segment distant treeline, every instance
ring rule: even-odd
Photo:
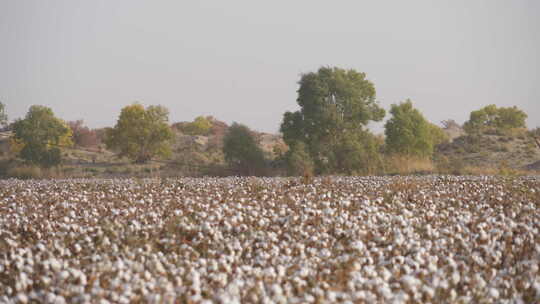
[[[391,105],[383,136],[374,135],[367,127],[369,122],[380,121],[388,114],[377,102],[375,86],[364,73],[333,67],[322,67],[317,71],[301,75],[296,103],[301,107],[297,112],[285,112],[279,129],[284,143],[275,145],[271,153],[262,149],[258,133],[241,124],[234,123],[230,126],[211,117],[198,117],[192,122],[169,124],[169,110],[162,106],[144,106],[138,102],[123,108],[114,127],[98,129],[89,129],[82,120],[66,122],[56,117],[50,108],[37,105],[31,106],[25,117],[9,123],[4,104],[0,103],[0,128],[11,131],[13,135],[9,140],[9,157],[21,160],[25,165],[46,168],[56,167],[62,164],[62,147],[78,147],[100,151],[106,149],[141,165],[153,160],[168,160],[173,164],[218,164],[224,173],[242,175],[302,175],[306,177],[323,174],[365,175],[391,173],[404,166],[413,166],[417,169],[430,171],[436,158],[437,147],[450,141],[452,137],[450,130],[454,129],[469,135],[489,133],[508,133],[526,129],[527,114],[516,107],[500,107],[489,105],[470,113],[470,119],[462,126],[451,120],[443,121],[443,129],[428,121],[409,99]],[[210,141],[205,151],[198,151],[192,142],[179,143],[177,134],[188,136],[203,136]],[[529,132],[539,135],[538,129]]]

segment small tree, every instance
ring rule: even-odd
[[[6,127],[8,122],[8,118],[7,114],[5,110],[5,106],[1,101],[0,103],[0,128],[4,128]]]
[[[208,135],[212,127],[212,122],[208,119],[206,117],[200,116],[196,118],[195,118],[193,122],[188,123],[183,127],[182,131],[187,134],[190,135]]]
[[[468,134],[483,133],[487,131],[505,131],[514,128],[525,128],[526,124],[525,121],[527,117],[526,113],[516,107],[501,107],[499,108],[495,105],[489,105],[476,111],[471,111],[469,121],[464,123],[464,129]]]
[[[434,147],[435,147],[441,144],[449,142],[450,138],[446,132],[443,129],[436,125],[428,122],[428,126],[429,132],[433,146]]]
[[[417,109],[414,108],[411,100],[407,100],[397,105],[393,104],[390,111],[392,118],[386,122],[385,126],[386,144],[386,148],[387,152],[392,153],[410,156],[417,156],[422,157],[431,156],[433,152],[434,142],[433,137],[436,132],[430,124]]]
[[[72,136],[70,128],[61,120],[55,117],[53,112],[50,108],[42,106],[34,105],[29,110],[24,119],[17,120],[13,125],[14,137],[14,143],[19,146],[19,156],[23,159],[30,163],[44,167],[51,167],[60,164],[61,160],[61,152],[59,147],[72,145],[71,136]]]
[[[224,138],[223,152],[226,160],[230,167],[240,175],[263,175],[266,165],[263,151],[259,146],[254,136],[249,128],[243,125],[237,123],[233,123]]]
[[[83,120],[74,121],[68,122],[68,125],[72,131],[73,135],[73,141],[75,145],[83,147],[93,147],[97,146],[99,142],[97,136],[96,131],[92,130],[85,126]]]
[[[137,163],[145,163],[155,156],[166,157],[171,154],[170,142],[173,137],[173,133],[168,124],[168,111],[165,107],[159,106],[149,106],[145,109],[142,105],[137,103],[123,108],[115,127],[106,130],[105,143],[109,149],[118,150],[120,156],[125,156],[131,159]]]

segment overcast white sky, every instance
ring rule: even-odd
[[[378,99],[384,108],[410,97],[429,120],[436,123],[451,118],[461,123],[467,119],[470,112],[485,105],[518,106],[529,114],[528,127],[540,126],[540,1],[513,0],[405,1],[255,1],[134,1],[91,1],[75,0],[55,1],[0,0],[0,100],[6,105],[10,120],[23,116],[32,104],[48,105],[64,120],[84,119],[90,127],[113,126],[122,107],[138,100],[145,105],[160,104],[169,108],[171,121],[191,120],[198,115],[212,115],[227,122],[238,121],[260,131],[277,132],[284,112],[297,109],[296,100],[297,81],[302,73],[313,71],[324,65],[355,69],[364,72],[376,86]],[[380,133],[380,124],[373,129]]]

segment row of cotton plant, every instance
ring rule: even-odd
[[[0,181],[0,303],[48,302],[52,303],[432,303],[540,303],[540,180],[535,178],[502,179],[490,177],[430,177],[318,177],[309,184],[290,178],[219,178],[144,180],[122,180]]]

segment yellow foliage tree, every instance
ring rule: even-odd
[[[49,108],[44,106],[34,105],[29,110],[24,119],[17,120],[13,125],[14,137],[12,141],[12,151],[16,151],[20,157],[30,163],[44,167],[49,167],[58,165],[61,161],[61,154],[60,147],[68,147],[72,146],[71,138],[72,134],[70,129],[65,122],[55,117],[53,111]]]
[[[118,120],[115,127],[107,130],[105,141],[107,147],[111,149],[119,151],[120,156],[128,157],[137,163],[144,163],[150,160],[155,156],[166,157],[171,154],[170,142],[173,138],[173,134],[168,123],[168,110],[162,106],[149,106],[145,109],[143,105],[136,103],[122,109]]]

